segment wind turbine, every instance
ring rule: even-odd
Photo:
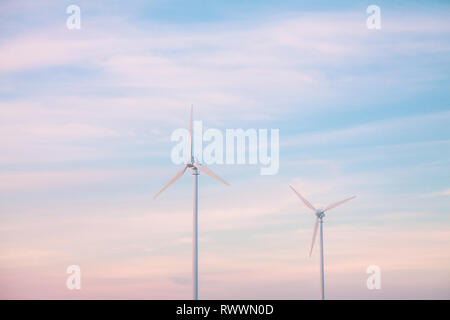
[[[194,158],[193,147],[193,107],[191,104],[190,116],[189,139],[189,161],[185,163],[184,167],[154,196],[154,200],[165,190],[182,176],[188,168],[191,169],[194,180],[193,191],[193,299],[198,301],[198,176],[200,171],[221,182],[228,186],[229,184],[218,176],[208,168],[202,165]]]
[[[353,196],[349,198],[332,204],[328,206],[323,209],[317,209],[314,207],[291,186],[290,187],[296,194],[305,205],[309,208],[315,212],[316,218],[313,235],[311,247],[309,256],[311,256],[315,241],[319,224],[320,222],[320,241],[321,251],[320,255],[321,269],[321,297],[323,301],[325,299],[324,286],[324,264],[323,241],[323,219],[325,216],[325,212],[338,206],[350,200],[355,198],[357,196]]]

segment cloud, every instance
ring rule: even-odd
[[[115,170],[85,170],[60,171],[56,171],[14,172],[10,172],[0,173],[0,189],[4,192],[14,192],[28,190],[41,190],[79,186],[86,186],[94,184],[105,184],[110,183],[115,180],[121,180],[125,176],[135,175],[139,174],[133,170],[126,172]]]
[[[425,197],[433,197],[446,196],[450,196],[450,187],[449,189],[445,189],[441,191],[433,192],[423,195]]]
[[[314,146],[330,144],[339,145],[358,142],[362,142],[365,146],[378,140],[382,143],[387,143],[391,144],[396,141],[405,141],[408,137],[422,140],[425,134],[435,130],[440,130],[439,126],[450,119],[450,113],[446,111],[436,113],[403,117],[386,120],[382,120],[364,124],[359,124],[355,126],[346,128],[329,131],[323,131],[308,133],[295,137],[290,137],[284,140],[283,144],[287,146]],[[420,135],[411,135],[412,130],[420,133]]]

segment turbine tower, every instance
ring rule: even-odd
[[[188,168],[191,169],[194,180],[193,191],[193,299],[198,301],[198,176],[200,171],[221,182],[228,186],[229,184],[209,169],[196,161],[193,151],[193,106],[191,105],[190,115],[189,138],[189,161],[187,161],[182,169],[154,196],[154,200],[165,190],[182,176]]]
[[[355,198],[357,196],[353,196],[349,198],[332,204],[328,206],[323,209],[317,209],[314,207],[291,186],[290,187],[305,205],[309,208],[314,211],[316,216],[316,220],[314,228],[312,242],[309,256],[311,256],[315,241],[319,224],[320,224],[320,244],[321,250],[320,254],[321,272],[321,297],[323,301],[325,299],[324,284],[324,264],[323,241],[323,219],[325,216],[325,212],[338,206],[350,200]]]

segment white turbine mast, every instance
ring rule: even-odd
[[[315,241],[317,235],[317,231],[320,223],[320,245],[321,249],[320,253],[321,273],[321,297],[323,301],[325,299],[324,280],[324,264],[323,241],[323,219],[325,216],[325,212],[338,206],[346,202],[355,198],[357,196],[353,196],[344,200],[334,203],[328,206],[323,209],[317,209],[310,204],[306,199],[291,186],[290,187],[294,192],[306,206],[310,209],[315,212],[316,218],[313,234],[311,247],[309,255],[311,257]]]
[[[218,176],[212,171],[195,160],[194,156],[193,147],[193,106],[191,105],[190,115],[189,136],[189,161],[185,163],[184,167],[154,196],[155,199],[164,191],[184,174],[187,168],[190,168],[192,172],[194,180],[193,193],[193,299],[198,301],[198,176],[200,171],[221,182],[228,186],[229,184]]]

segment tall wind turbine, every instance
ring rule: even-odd
[[[311,256],[315,241],[319,224],[320,222],[320,243],[321,251],[320,255],[321,269],[321,297],[323,301],[325,299],[324,284],[324,264],[323,241],[323,219],[325,216],[325,212],[338,206],[350,200],[355,198],[357,196],[353,196],[349,198],[332,204],[328,206],[323,209],[317,209],[314,207],[303,197],[291,186],[290,187],[296,194],[305,205],[310,209],[315,212],[316,218],[313,235],[311,247],[309,256]]]
[[[200,171],[221,182],[228,186],[229,184],[218,176],[208,168],[202,165],[194,158],[193,147],[193,106],[191,105],[190,115],[189,138],[189,161],[185,163],[184,167],[154,196],[155,199],[172,184],[180,178],[185,172],[187,168],[191,169],[194,178],[193,193],[193,299],[198,301],[198,176]]]

